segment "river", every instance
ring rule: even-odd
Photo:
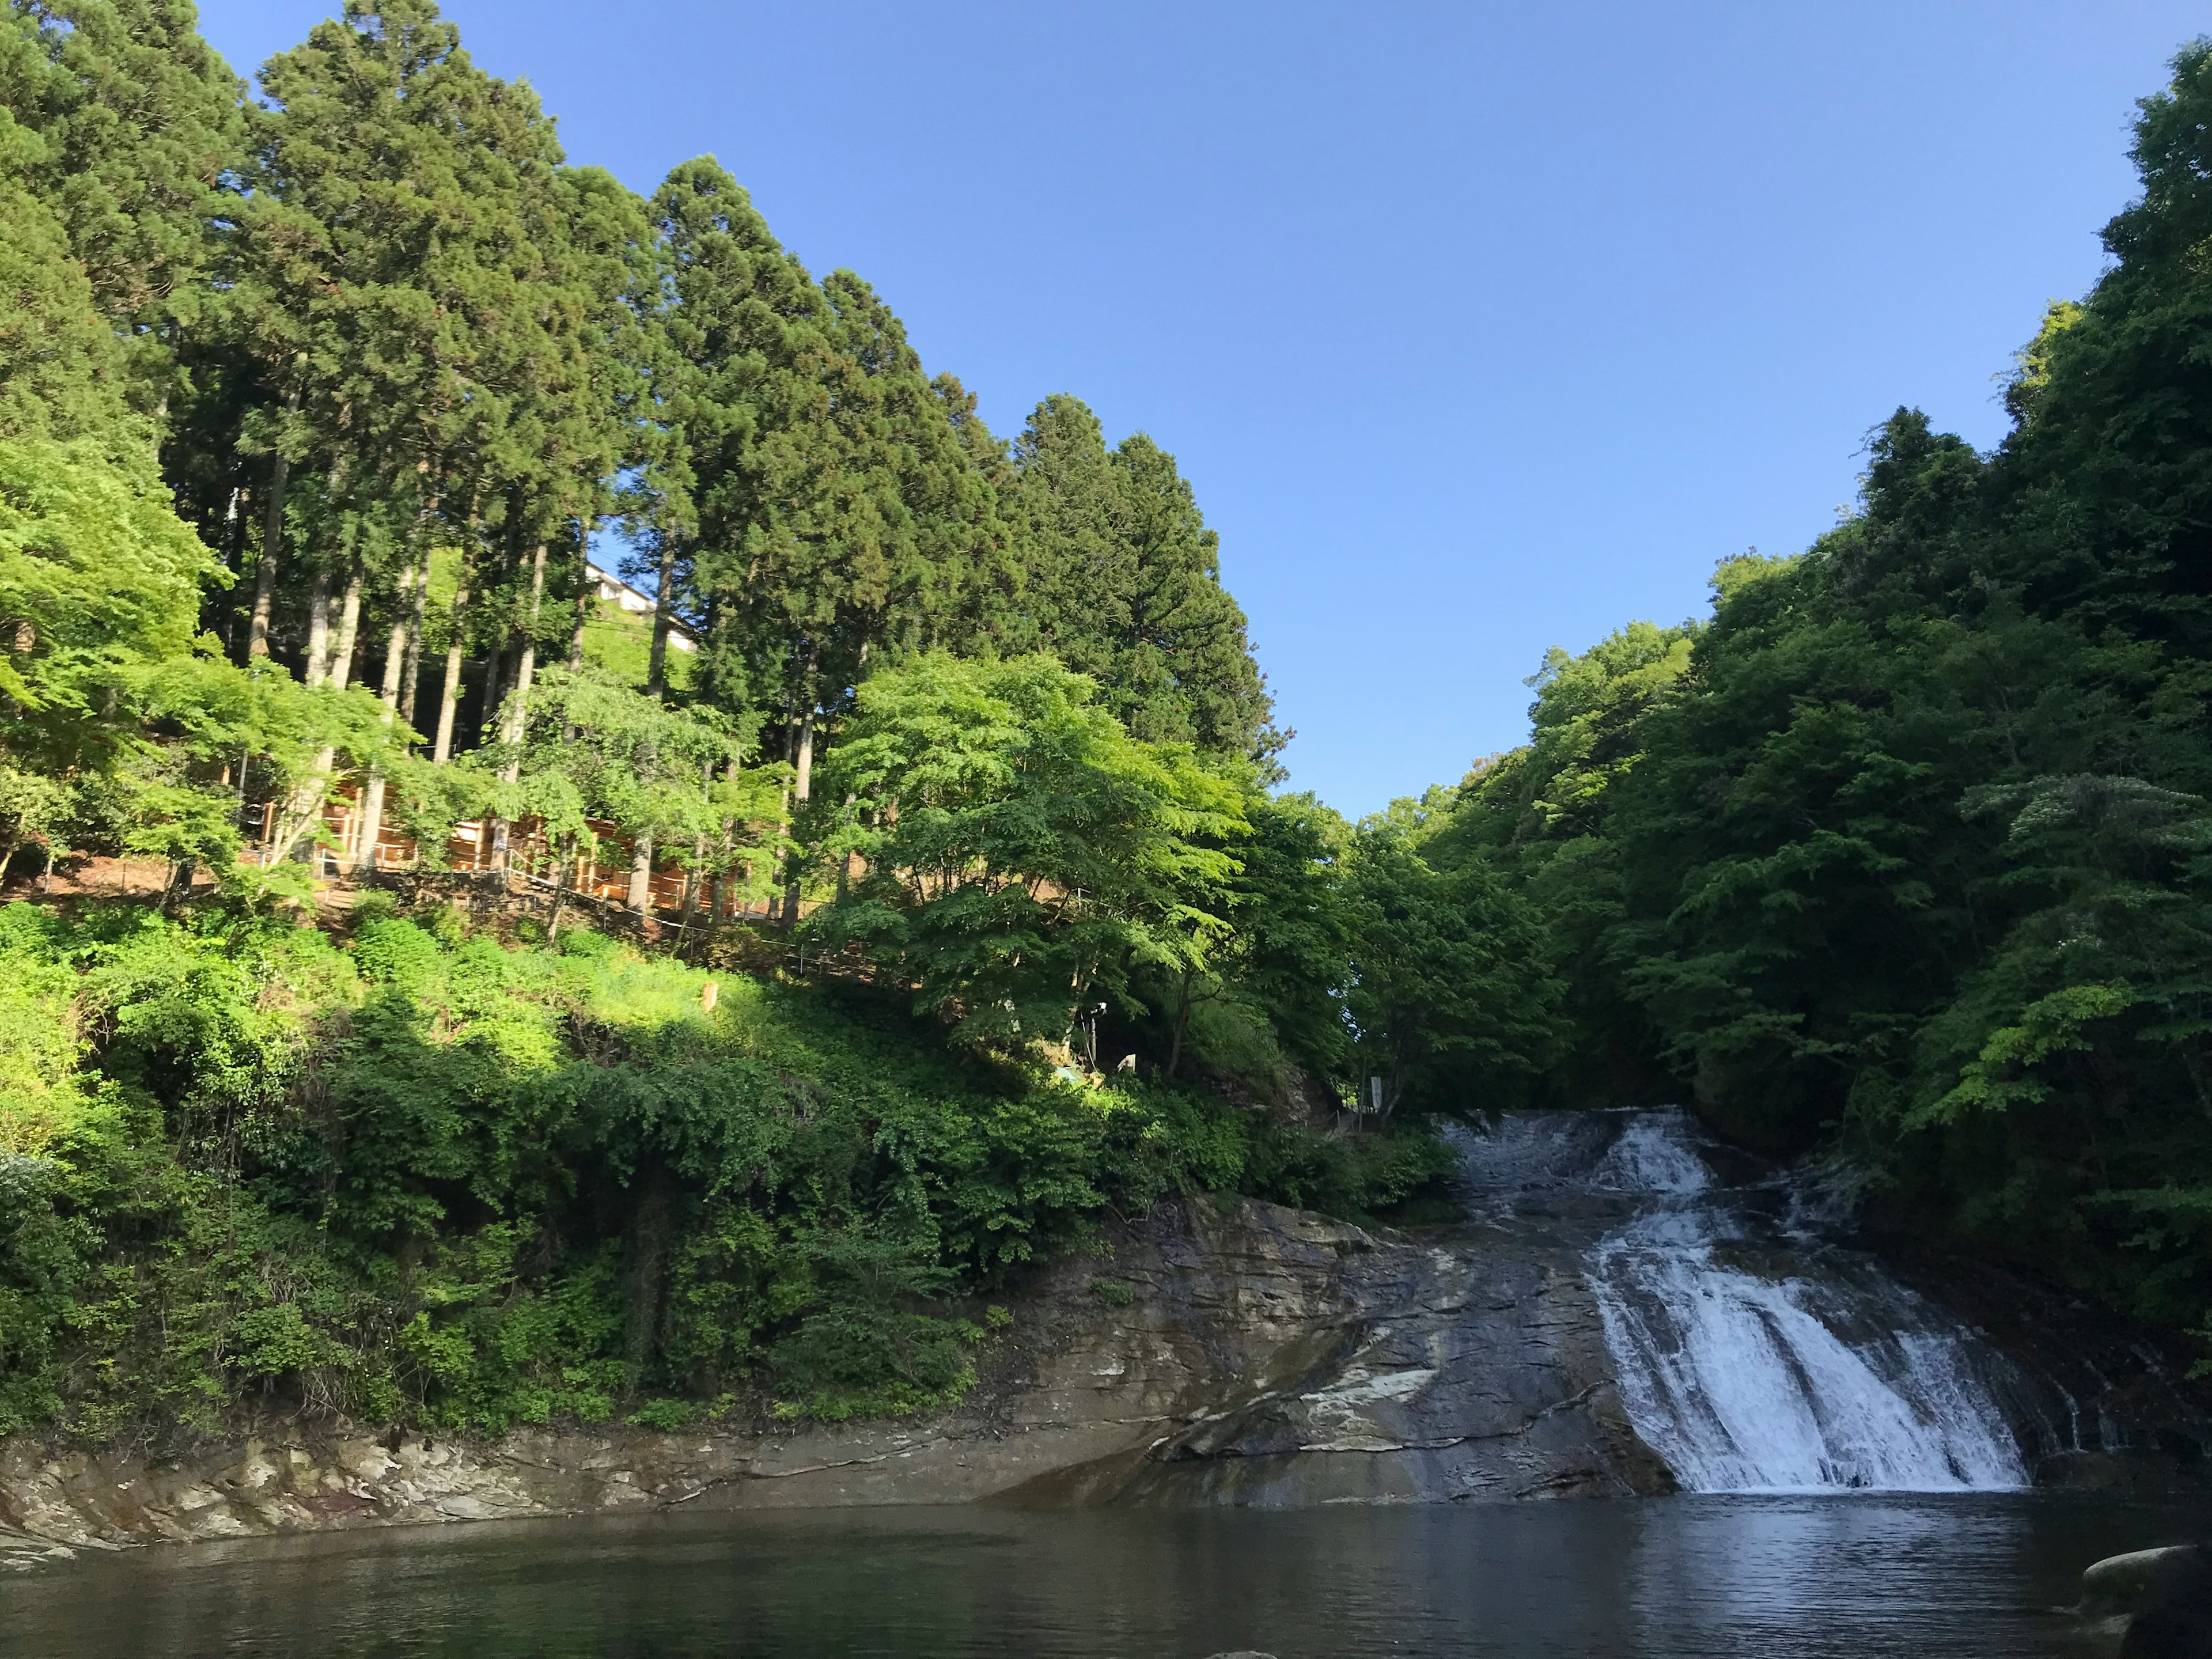
[[[1520,1115],[1462,1136],[1468,1225],[1428,1241],[1437,1285],[1407,1300],[1418,1319],[1378,1302],[1364,1333],[1308,1392],[1268,1395],[1259,1408],[1290,1413],[1282,1434],[1230,1436],[1214,1457],[1168,1461],[1094,1510],[924,1507],[698,1512],[358,1530],[91,1553],[0,1584],[0,1652],[65,1659],[316,1655],[319,1659],[651,1659],[970,1655],[975,1659],[1170,1658],[1255,1650],[1289,1659],[1376,1655],[1580,1656],[2031,1659],[2109,1651],[2069,1608],[2087,1563],[2124,1551],[2212,1536],[2212,1497],[2136,1501],[2032,1485],[2039,1471],[2142,1470],[2148,1439],[2086,1389],[2022,1363],[1849,1244],[1847,1218],[1817,1176],[1746,1164],[1676,1111]],[[1502,1444],[1504,1459],[1599,1455],[1584,1444],[1524,1452],[1484,1417],[1492,1394],[1553,1380],[1528,1358],[1575,1295],[1602,1330],[1602,1370],[1534,1417],[1547,1421],[1614,1381],[1635,1434],[1685,1491],[1676,1496],[1517,1502],[1503,1480],[1464,1480],[1453,1458]],[[1518,1249],[1542,1269],[1521,1325],[1485,1324],[1516,1281],[1474,1271]],[[1390,1458],[1411,1471],[1395,1490],[1431,1501],[1346,1504],[1346,1461],[1373,1469]]]
[[[2086,1655],[2097,1650],[2069,1605],[2087,1561],[2121,1550],[2212,1534],[2212,1502],[2132,1504],[2057,1494],[1667,1498],[1490,1506],[1407,1506],[1294,1511],[1012,1511],[975,1508],[612,1518],[403,1528],[155,1548],[81,1559],[0,1585],[0,1650],[45,1659],[316,1655],[319,1659],[672,1659],[959,1656],[984,1659],[1188,1658],[1253,1648],[1289,1659],[1363,1655],[1746,1656],[1776,1659]]]

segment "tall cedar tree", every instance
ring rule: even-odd
[[[222,255],[222,230],[237,203],[230,181],[245,156],[245,87],[198,35],[191,0],[11,0],[0,34],[0,103],[43,140],[38,156],[20,161],[27,181],[59,217],[100,312],[126,340],[137,405],[158,416],[189,388],[176,380],[178,350],[186,336],[218,325],[223,295],[210,280]]]
[[[387,585],[427,553],[426,538],[441,520],[464,560],[448,634],[459,644],[483,534],[503,519],[513,489],[544,489],[549,434],[563,422],[559,405],[589,386],[588,300],[565,286],[558,261],[565,204],[556,178],[562,153],[532,93],[478,72],[459,46],[458,32],[422,0],[396,0],[379,9],[358,3],[264,66],[261,81],[277,107],[264,123],[240,279],[247,329],[274,388],[298,399],[297,416],[271,435],[280,454],[316,463],[324,506],[374,514],[402,555],[370,574]],[[325,580],[330,561],[355,552],[328,546],[309,550]],[[440,718],[450,740],[452,672]]]
[[[1220,584],[1218,535],[1207,528],[1173,459],[1141,433],[1125,440],[1109,455],[1096,415],[1075,398],[1060,395],[1039,404],[1014,447],[1020,550],[1028,574],[1023,605],[1032,642],[1098,681],[1108,708],[1143,740],[1192,742],[1208,752],[1271,757],[1285,741],[1270,724],[1270,701],[1249,647],[1245,615]]]

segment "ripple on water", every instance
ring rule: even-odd
[[[2084,1651],[2082,1626],[2063,1612],[2088,1560],[2212,1529],[2212,1506],[2126,1504],[2076,1496],[1716,1498],[1285,1511],[1009,1512],[972,1509],[635,1517],[416,1528],[158,1550],[74,1564],[8,1584],[0,1649],[51,1659],[313,1654],[319,1659],[699,1659],[941,1655],[967,1659],[1079,1659],[1261,1650],[1288,1659],[1387,1654],[1817,1659],[1913,1655],[2049,1659]]]

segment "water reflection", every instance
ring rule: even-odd
[[[1698,1498],[1496,1508],[1046,1514],[961,1510],[656,1517],[377,1532],[139,1552],[0,1585],[0,1650],[70,1659],[131,1656],[451,1656],[453,1659],[827,1659],[827,1656],[974,1656],[977,1659],[1190,1656],[1254,1647],[1291,1659],[1360,1655],[1584,1656],[2057,1656],[2084,1652],[2081,1633],[2064,1613],[2081,1565],[2100,1554],[2212,1532],[2212,1505],[2147,1505],[2032,1495],[2002,1498]]]

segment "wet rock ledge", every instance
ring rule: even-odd
[[[678,1504],[729,1509],[930,1503],[1302,1504],[1638,1493],[1669,1489],[1667,1471],[1632,1432],[1614,1389],[1595,1304],[1567,1243],[1473,1226],[1412,1237],[1249,1201],[1225,1211],[1170,1206],[1118,1239],[1109,1254],[1073,1256],[1048,1270],[1012,1304],[1015,1322],[983,1363],[981,1383],[957,1409],[933,1420],[758,1429],[526,1431],[488,1442],[382,1434],[364,1425],[276,1420],[190,1455],[165,1458],[65,1450],[23,1436],[0,1443],[0,1567],[36,1565],[51,1550],[316,1528],[524,1516]]]

